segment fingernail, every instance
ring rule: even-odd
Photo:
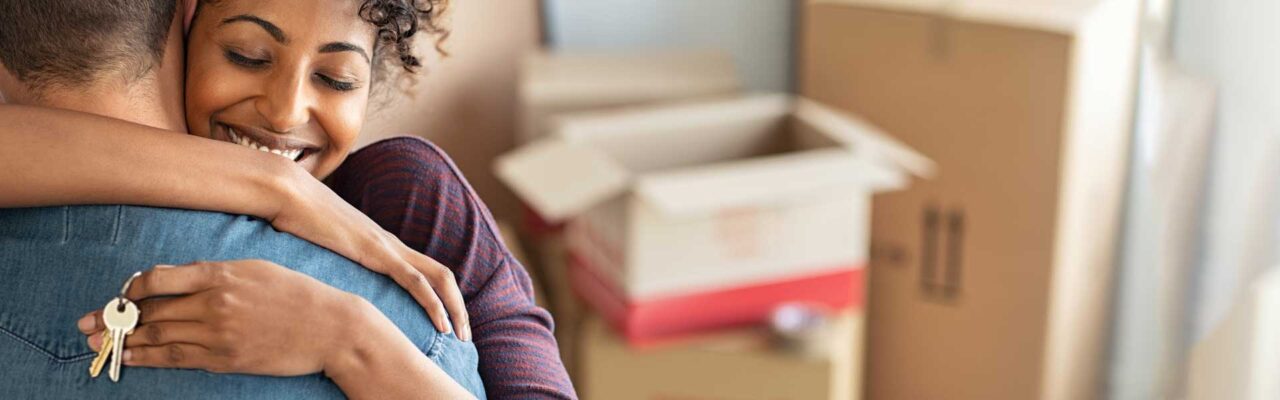
[[[155,265],[154,268],[173,268],[176,266],[165,264],[161,264],[159,265]]]
[[[77,324],[78,328],[82,331],[87,331],[92,329],[94,326],[93,314],[90,314],[85,316],[78,320]]]
[[[463,325],[462,329],[462,341],[466,342],[470,342],[472,338],[471,330],[469,325]]]
[[[132,357],[132,351],[127,349],[123,352],[122,359],[122,361],[131,361]]]

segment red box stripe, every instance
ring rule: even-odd
[[[600,273],[581,257],[569,251],[568,267],[571,284],[578,296],[599,313],[633,346],[647,346],[706,331],[764,322],[775,307],[781,304],[793,302],[811,303],[837,310],[862,307],[865,264],[860,263],[832,269],[822,273],[712,291],[640,300],[626,299],[620,287]]]

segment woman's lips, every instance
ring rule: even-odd
[[[265,136],[251,128],[239,127],[218,123],[220,128],[229,142],[253,149],[278,155],[292,161],[299,162],[311,153],[308,149],[315,148],[295,140],[284,140],[270,136]]]

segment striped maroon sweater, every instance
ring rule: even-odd
[[[551,314],[535,305],[530,277],[518,261],[513,258],[500,238],[490,213],[448,156],[434,144],[418,138],[401,137],[381,141],[355,152],[327,181],[334,191],[408,245],[453,269],[465,300],[479,354],[479,370],[490,398],[528,398],[571,399],[577,398],[558,353]]]

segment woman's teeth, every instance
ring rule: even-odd
[[[228,132],[233,142],[246,147],[278,155],[293,161],[297,161],[301,155],[303,150],[299,149],[291,150],[272,149],[255,141],[247,136],[240,136],[232,129],[228,128]]]

